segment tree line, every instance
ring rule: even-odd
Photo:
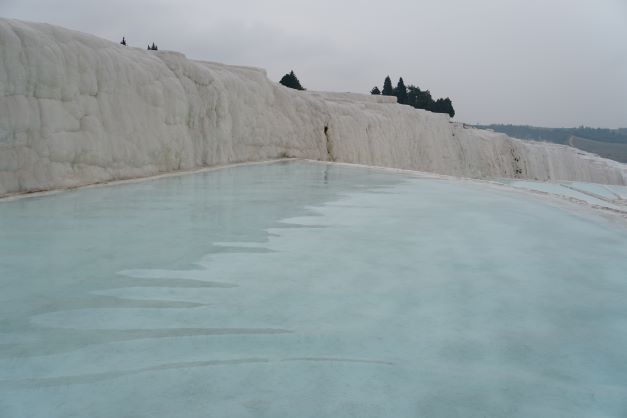
[[[396,87],[393,87],[390,77],[388,76],[384,79],[383,90],[380,90],[376,85],[371,91],[371,95],[376,95],[395,96],[399,104],[409,105],[415,108],[427,110],[436,113],[448,113],[450,117],[454,117],[455,113],[452,102],[450,98],[439,98],[436,100],[433,99],[429,90],[422,91],[419,87],[412,85],[406,86],[402,77],[399,80]]]
[[[371,95],[378,95],[395,96],[399,104],[409,105],[415,108],[427,110],[436,113],[445,113],[450,115],[450,117],[454,117],[455,113],[452,102],[450,98],[443,98],[433,99],[429,90],[422,91],[419,87],[412,85],[406,86],[402,77],[399,80],[396,87],[392,87],[391,77],[387,76],[384,81],[382,92],[376,85],[371,91]],[[293,89],[300,90],[305,90],[293,70],[281,77],[280,84]]]
[[[371,91],[371,95],[376,95],[395,96],[399,104],[408,105],[418,109],[422,109],[437,113],[446,113],[454,118],[455,112],[450,98],[439,98],[434,101],[429,90],[422,91],[419,87],[413,85],[405,86],[402,76],[398,82],[396,87],[392,87],[391,77],[387,76],[384,81],[382,92],[376,85]],[[279,83],[290,88],[303,91],[306,90],[301,84],[293,70],[289,73],[284,75]],[[154,42],[148,45],[147,50],[158,50],[157,46]],[[128,45],[124,36],[120,43],[124,46]]]
[[[482,129],[490,129],[517,138],[552,142],[560,144],[568,144],[571,137],[576,137],[586,139],[593,141],[621,144],[627,144],[627,128],[617,129],[595,128],[583,126],[568,128],[552,128],[531,126],[527,125],[495,124],[489,125],[475,125],[475,127]]]
[[[158,46],[153,42],[152,45],[148,43],[147,50],[152,50],[156,51],[158,50]],[[120,43],[121,45],[126,46],[127,46],[127,43],[125,37],[123,36],[122,40]]]

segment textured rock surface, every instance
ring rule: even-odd
[[[509,177],[545,180],[574,180],[621,184],[627,181],[625,166],[563,146],[524,142],[491,132],[468,129],[450,122],[447,115],[438,115],[395,104],[390,98],[353,94],[302,92],[290,90],[270,81],[263,70],[189,60],[179,53],[150,51],[127,47],[89,35],[49,25],[0,19],[0,195],[74,186],[243,161],[256,161],[286,156],[357,163],[419,170],[468,177]]]

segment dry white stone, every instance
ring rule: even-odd
[[[477,178],[510,177],[543,180],[574,180],[625,185],[627,178],[625,166],[569,147],[552,144],[525,142],[492,132],[466,128],[450,121],[447,115],[435,114],[396,104],[393,98],[369,95],[294,91],[270,81],[264,70],[191,60],[179,53],[127,47],[86,34],[50,25],[0,19],[0,195],[69,187],[237,162],[266,160],[281,157],[294,157],[382,166]]]

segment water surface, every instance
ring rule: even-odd
[[[416,417],[550,416],[554,417],[627,416],[627,229],[590,213],[568,210],[533,197],[476,183],[418,177],[363,168],[292,162],[240,167],[138,183],[88,189],[0,203],[0,416],[5,417]]]

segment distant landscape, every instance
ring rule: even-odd
[[[504,133],[512,137],[521,139],[550,142],[571,146],[582,150],[600,155],[602,157],[612,159],[623,163],[627,163],[627,128],[611,129],[583,127],[573,128],[547,128],[522,125],[513,125],[494,124],[490,125],[475,125],[475,127],[482,129],[489,129],[497,132]]]

